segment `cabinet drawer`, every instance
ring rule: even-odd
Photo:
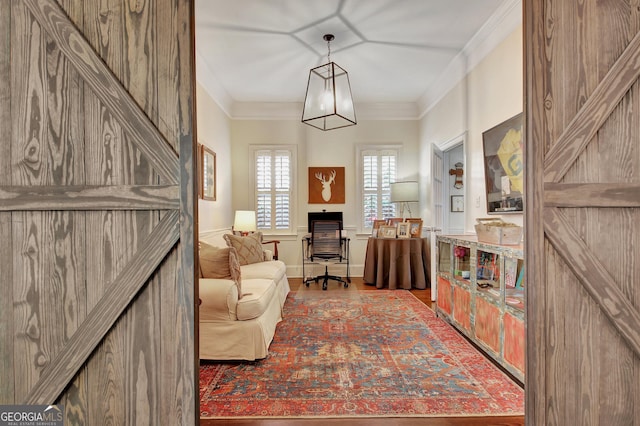
[[[453,310],[453,317],[456,323],[467,333],[471,333],[471,292],[459,286],[454,286],[453,291],[454,295]]]
[[[525,362],[525,332],[524,321],[507,312],[504,315],[504,359],[508,364],[516,369],[524,376]]]
[[[500,328],[501,314],[499,308],[480,297],[476,297],[475,333],[476,338],[494,352],[494,355],[500,355]]]
[[[452,312],[452,287],[450,281],[442,277],[438,277],[437,292],[437,307],[443,312],[450,316],[451,316]]]

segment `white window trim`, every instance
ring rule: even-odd
[[[290,183],[291,187],[290,224],[289,229],[283,230],[263,230],[264,235],[297,235],[297,222],[296,213],[298,208],[297,201],[297,182],[298,178],[297,169],[297,145],[293,144],[286,144],[270,145],[266,144],[264,145],[249,145],[249,168],[250,172],[249,181],[251,197],[249,204],[252,210],[256,210],[256,206],[255,202],[256,198],[255,161],[256,152],[264,150],[285,150],[291,152],[291,165],[290,163],[291,174]]]
[[[363,151],[373,150],[377,151],[388,150],[393,150],[397,151],[396,167],[396,171],[401,163],[401,157],[403,150],[403,144],[357,144],[356,148],[357,180],[357,185],[356,190],[358,201],[357,200],[358,216],[358,234],[371,234],[371,228],[365,228],[364,225],[363,215],[362,213],[364,208],[363,204],[364,190],[363,192],[364,183],[362,174],[364,166],[362,162],[362,157]]]

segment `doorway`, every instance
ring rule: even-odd
[[[465,215],[464,210],[466,179],[464,173],[466,134],[465,132],[447,141],[432,145],[432,158],[431,162],[432,178],[431,182],[432,204],[432,224],[429,228],[430,233],[429,237],[431,253],[437,253],[436,240],[439,234],[464,234]],[[434,302],[437,292],[436,256],[432,255],[430,261],[431,298]],[[462,197],[462,212],[458,205],[453,209],[452,196]],[[450,174],[451,170],[455,170],[454,174]],[[461,166],[462,172],[458,171]]]

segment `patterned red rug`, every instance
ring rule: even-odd
[[[201,416],[205,418],[254,417],[300,417],[415,416],[522,415],[524,411],[524,391],[482,355],[468,342],[409,292],[400,290],[338,292],[308,291],[291,293],[285,305],[285,320],[279,324],[267,358],[258,362],[236,363],[202,363],[200,371],[200,398]]]

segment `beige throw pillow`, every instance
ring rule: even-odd
[[[238,289],[239,298],[242,298],[241,285],[241,280],[240,267],[237,254],[234,248],[218,248],[201,242],[199,251],[200,271],[200,276],[204,278],[230,279],[234,281]]]
[[[199,252],[200,268],[201,276],[204,278],[213,278],[232,279],[229,267],[229,248],[221,248],[212,246],[201,242]]]
[[[264,256],[262,246],[262,232],[257,232],[244,237],[225,233],[224,238],[227,243],[228,247],[234,247],[237,253],[240,265],[244,265],[256,263],[264,261]]]

